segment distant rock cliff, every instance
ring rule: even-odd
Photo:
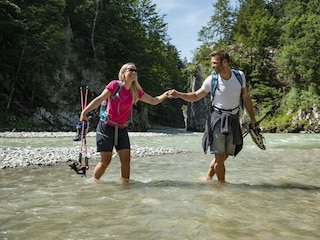
[[[196,102],[187,103],[187,107],[186,114],[184,114],[185,118],[185,124],[186,130],[193,131],[203,131],[204,129],[205,124],[209,111],[208,107],[210,106],[210,95],[208,95],[208,96],[201,100]],[[197,65],[195,70],[191,77],[191,91],[195,91],[199,89],[201,86],[203,81],[202,77],[204,70],[204,68],[199,65]]]

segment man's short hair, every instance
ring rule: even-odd
[[[231,59],[230,60],[230,55],[224,50],[217,50],[219,51],[215,51],[211,52],[209,56],[211,57],[218,56],[221,62],[224,60],[227,60],[228,64],[229,63]]]

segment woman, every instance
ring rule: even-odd
[[[120,174],[122,181],[128,181],[130,177],[130,160],[131,156],[130,149],[130,143],[126,123],[129,117],[133,104],[136,104],[139,100],[152,105],[155,105],[160,103],[167,98],[167,91],[157,97],[153,97],[143,91],[138,81],[136,66],[132,63],[127,63],[122,66],[119,72],[118,77],[122,84],[119,93],[119,97],[114,99],[108,103],[108,118],[104,121],[99,121],[96,133],[97,150],[101,155],[101,161],[96,166],[93,173],[93,180],[99,180],[111,162],[112,158],[113,147],[115,147],[119,155],[121,164]],[[81,112],[80,119],[81,122],[87,120],[86,115],[91,111],[102,105],[100,104],[115,93],[118,86],[118,81],[113,79],[105,88],[102,93],[90,102],[85,109]]]

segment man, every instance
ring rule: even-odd
[[[245,76],[242,71],[237,71],[241,76],[242,86],[234,71],[229,67],[230,59],[229,54],[223,50],[215,51],[210,54],[211,61],[211,65],[217,77],[217,83],[216,88],[212,91],[212,85],[214,74],[212,74],[206,78],[201,87],[201,88],[194,92],[184,93],[174,90],[174,89],[169,92],[169,98],[180,98],[186,101],[191,102],[199,101],[206,96],[209,92],[213,91],[212,108],[212,113],[207,126],[204,138],[206,141],[204,148],[205,152],[207,147],[210,146],[210,153],[215,154],[215,158],[212,161],[205,177],[207,180],[211,180],[215,173],[220,182],[225,182],[225,168],[224,163],[229,155],[234,156],[241,151],[243,142],[239,120],[240,100],[242,94],[243,101],[244,105],[250,117],[253,128],[258,127],[254,114],[252,100],[248,92],[246,85]]]

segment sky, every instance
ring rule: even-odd
[[[204,25],[205,27],[210,20],[210,18],[213,14],[213,6],[216,2],[216,0],[152,0],[153,3],[157,4],[157,11],[159,11],[160,15],[166,15],[164,18],[164,22],[168,24],[168,30],[167,32],[170,38],[171,38],[170,43],[175,46],[180,53],[181,59],[187,58],[188,61],[191,61],[193,56],[194,51],[199,47],[201,43],[197,41],[199,32]],[[235,0],[230,1],[234,2]]]

